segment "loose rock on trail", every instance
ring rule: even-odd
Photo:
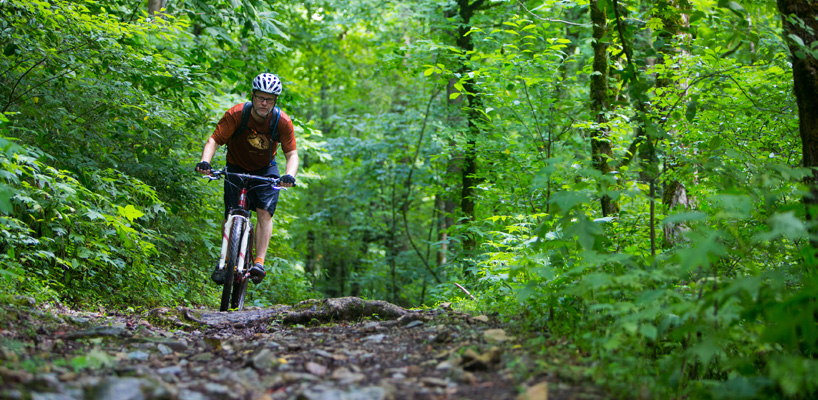
[[[513,338],[492,324],[487,316],[472,316],[445,308],[413,312],[381,301],[367,301],[350,298],[305,301],[296,305],[225,313],[194,309],[156,309],[142,315],[85,312],[17,306],[0,308],[0,361],[0,399],[71,400],[168,399],[187,400],[220,399],[328,399],[547,399],[546,380],[521,382],[514,372]],[[569,398],[556,391],[552,390],[552,397]]]

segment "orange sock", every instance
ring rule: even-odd
[[[264,258],[262,257],[256,257],[254,263],[259,263],[263,265],[264,263]]]

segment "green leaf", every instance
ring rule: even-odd
[[[802,47],[802,49],[805,45],[803,40],[800,36],[793,34],[789,34],[788,37],[800,47]]]
[[[92,253],[85,247],[81,247],[83,248],[80,248],[78,253],[77,255],[79,258],[86,259],[90,257],[91,257]]]
[[[701,342],[691,347],[688,352],[698,358],[703,365],[707,365],[713,358],[722,354],[722,351],[711,336],[704,336]]]
[[[648,136],[652,138],[658,139],[662,139],[669,138],[668,132],[661,126],[653,122],[649,122],[646,127],[646,131]]]
[[[88,368],[88,361],[86,357],[84,356],[79,356],[72,359],[71,359],[70,363],[75,372],[78,372],[84,369]]]
[[[15,53],[18,48],[17,44],[11,43],[10,43],[4,48],[3,52],[5,56],[11,56]]]
[[[574,191],[565,191],[556,193],[552,197],[551,202],[559,207],[563,211],[567,211],[580,204],[586,203],[589,201],[589,197],[582,193]]]
[[[472,34],[472,33],[479,32],[483,32],[483,30],[475,27],[471,27],[471,29],[463,35],[466,36],[468,36]]]
[[[730,10],[738,16],[742,16],[747,13],[745,9],[740,4],[735,1],[731,0],[719,0],[718,6],[722,8],[726,8]]]
[[[639,328],[639,333],[643,336],[651,340],[656,340],[658,332],[656,327],[654,325],[650,324],[643,323]]]
[[[690,212],[687,212],[670,215],[664,218],[662,222],[666,225],[669,224],[674,224],[681,223],[689,221],[703,221],[707,219],[707,214],[701,212],[694,211]]]
[[[609,285],[613,283],[613,278],[610,274],[604,273],[592,273],[582,277],[582,283],[592,290],[597,290],[602,287]]]
[[[13,210],[11,199],[15,194],[15,190],[6,184],[0,183],[0,213],[9,215]]]
[[[90,209],[86,211],[85,216],[91,220],[96,220],[101,219],[105,220],[106,216],[95,210]]]
[[[722,256],[726,253],[724,245],[720,243],[715,234],[705,237],[698,237],[694,239],[694,245],[691,247],[679,249],[677,255],[681,269],[679,272],[686,273],[701,268],[707,269],[711,264],[711,256],[714,258]]]
[[[690,22],[691,24],[707,16],[708,15],[704,12],[700,10],[695,10],[690,16]]]
[[[653,17],[651,18],[650,18],[646,24],[646,28],[653,30],[659,30],[664,28],[664,24],[661,18]]]
[[[767,220],[767,224],[772,228],[767,232],[761,232],[754,236],[755,243],[777,239],[783,237],[792,240],[803,239],[807,237],[807,231],[806,224],[802,220],[795,216],[795,212],[789,211],[789,212],[773,215]]]
[[[567,229],[566,230],[566,234],[576,236],[578,242],[582,248],[589,251],[595,248],[597,242],[597,238],[603,234],[603,231],[600,225],[590,220],[583,215],[579,215],[576,222]]]
[[[685,111],[685,116],[688,122],[693,122],[696,116],[698,104],[698,102],[694,100],[692,100],[687,103],[686,113]]]
[[[118,210],[120,215],[128,219],[132,224],[134,219],[137,219],[145,215],[133,206],[129,204],[125,207],[118,206]]]
[[[538,293],[537,286],[536,282],[530,280],[526,285],[521,288],[517,290],[516,295],[518,301],[524,302],[531,297]]]
[[[96,348],[87,353],[87,363],[90,368],[95,369],[99,369],[112,366],[116,364],[116,360],[111,356],[105,352],[97,348]]]

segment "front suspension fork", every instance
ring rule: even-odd
[[[218,267],[221,270],[225,268],[228,256],[229,238],[235,219],[243,219],[245,222],[245,226],[239,250],[239,255],[236,266],[230,266],[237,269],[238,277],[249,272],[244,269],[246,255],[245,252],[251,228],[250,221],[247,217],[240,215],[230,215],[224,225],[223,233],[223,237],[219,262]]]

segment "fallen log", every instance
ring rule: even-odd
[[[299,324],[342,322],[355,322],[367,317],[380,320],[393,320],[404,316],[413,317],[409,311],[388,302],[379,300],[365,300],[355,297],[305,300],[294,305],[281,305],[270,308],[227,312],[218,312],[199,310],[180,307],[178,311],[182,318],[208,327],[231,326],[238,328],[242,328],[274,321],[288,325]],[[155,312],[151,314],[162,319],[173,325],[180,325],[179,317],[165,309],[165,313]],[[409,318],[406,322],[410,321],[418,318]]]
[[[306,300],[296,304],[289,310],[285,310],[280,320],[287,324],[305,324],[313,322],[323,323],[345,321],[355,321],[365,318],[375,318],[383,320],[397,319],[406,314],[407,310],[393,304],[379,300],[368,301],[355,297],[345,297],[319,300]]]

